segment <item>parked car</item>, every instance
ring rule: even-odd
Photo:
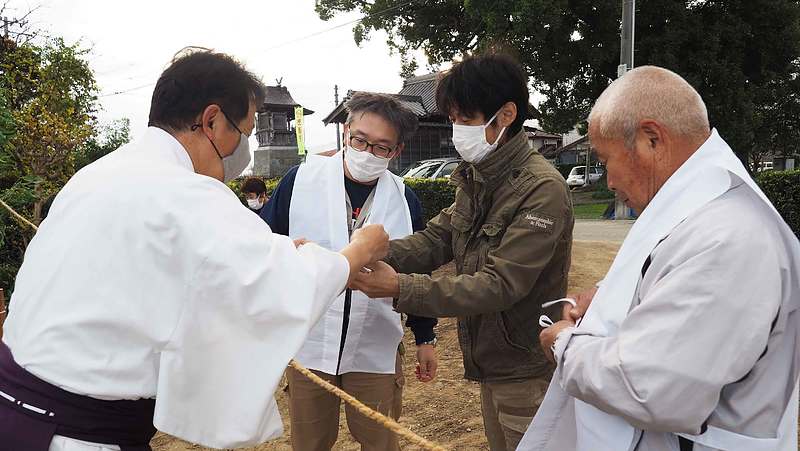
[[[423,178],[427,179],[444,178],[449,178],[452,173],[461,162],[461,159],[455,158],[444,158],[438,159],[422,160],[415,163],[410,166],[399,175],[405,178]]]
[[[774,164],[771,160],[766,162],[760,162],[757,169],[757,172],[771,171],[774,170]]]
[[[577,166],[572,169],[567,178],[566,182],[569,187],[574,187],[583,186],[585,182],[584,174],[585,176],[586,166]],[[599,167],[590,167],[589,178],[589,184],[597,183],[605,171]]]

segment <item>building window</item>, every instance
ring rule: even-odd
[[[283,112],[276,112],[272,114],[272,121],[274,129],[280,131],[284,131],[289,129],[288,124],[288,120],[287,113]]]

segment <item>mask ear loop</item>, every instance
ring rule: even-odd
[[[204,134],[211,144],[214,149],[220,160],[224,160],[222,156],[219,152],[216,146],[212,140],[204,133]],[[191,131],[195,131],[201,127],[202,127],[202,124],[193,124],[190,128]]]
[[[571,298],[563,298],[560,299],[544,303],[541,306],[542,308],[546,308],[559,303],[566,302],[570,304],[574,307],[577,307],[577,301]],[[539,325],[544,328],[551,327],[554,323],[547,315],[541,315],[539,319]]]
[[[502,110],[502,106],[501,109],[496,112],[484,126],[484,140],[485,138],[485,131],[489,126],[499,115]],[[503,127],[497,137],[494,143],[491,143],[492,147],[498,144],[503,135],[506,130],[507,127]]]

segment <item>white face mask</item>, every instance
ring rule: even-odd
[[[486,124],[474,126],[453,124],[453,142],[457,151],[466,162],[473,163],[478,163],[484,159],[489,153],[496,149],[500,140],[506,129],[504,126],[493,145],[487,142],[485,130],[492,122],[496,118],[500,111],[498,111]]]
[[[255,210],[257,210],[263,207],[264,203],[260,201],[261,200],[257,198],[255,199],[247,199],[247,203],[250,209]]]
[[[240,141],[236,148],[232,154],[222,159],[224,172],[223,177],[225,183],[235,179],[240,176],[245,169],[249,166],[251,159],[251,155],[249,149],[249,140],[247,136],[243,134],[240,134]]]
[[[357,181],[363,183],[367,183],[378,179],[388,168],[390,159],[376,157],[368,151],[358,151],[347,145],[344,152],[344,162],[352,178]]]

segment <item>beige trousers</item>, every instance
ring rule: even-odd
[[[290,367],[287,371],[289,402],[291,422],[291,443],[294,451],[330,451],[337,440],[339,427],[340,399],[312,382]],[[369,407],[398,420],[402,412],[402,389],[404,382],[401,357],[398,353],[395,374],[349,373],[336,376],[316,371],[312,371],[320,377],[350,394]],[[365,417],[346,403],[345,408],[346,420],[351,434],[364,451],[391,451],[400,450],[396,435],[374,421]]]
[[[542,402],[550,381],[541,377],[522,381],[502,383],[481,383],[481,395],[482,413],[487,440],[491,451],[514,451],[521,440]]]

